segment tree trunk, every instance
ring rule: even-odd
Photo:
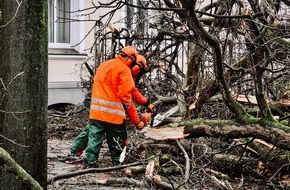
[[[18,1],[2,0],[0,4],[0,76],[0,143],[3,148],[8,151],[17,163],[23,168],[46,190],[47,172],[47,161],[46,157],[47,153],[47,71],[47,4],[45,0]],[[9,173],[0,167],[0,185],[1,189],[29,189],[29,187],[22,186],[22,183]]]
[[[180,125],[184,126],[184,134],[189,134],[188,138],[192,138],[204,136],[215,137],[224,137],[230,139],[249,137],[258,138],[256,139],[261,139],[279,148],[290,151],[290,137],[289,128],[283,127],[277,124],[273,123],[269,123],[265,126],[260,126],[262,125],[256,123],[248,124],[241,124],[233,122],[225,121],[215,121],[213,120],[209,121],[203,120],[205,121],[200,121],[183,123]]]

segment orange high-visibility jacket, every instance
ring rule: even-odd
[[[127,111],[127,114],[129,118],[130,119],[132,124],[136,125],[141,121],[138,115],[137,109],[133,102],[132,102],[130,106],[126,111]]]
[[[136,124],[135,125],[139,123],[140,122],[140,118],[139,118],[137,110],[134,104],[132,103],[128,110],[127,111],[128,116],[129,118],[132,122],[132,124]],[[138,89],[139,88],[134,87],[132,91],[132,97],[138,104],[142,105],[146,105],[147,103],[147,99],[142,95]]]
[[[141,105],[145,105],[147,102],[147,98],[144,97],[140,92],[137,87],[134,87],[132,91],[132,97],[137,103]]]
[[[125,109],[128,109],[132,104],[132,91],[135,86],[130,69],[122,59],[119,55],[117,58],[101,63],[96,72],[94,79],[92,90],[92,95],[90,111],[90,119],[103,121],[116,124],[120,124],[123,123],[126,116],[125,113]],[[138,116],[136,109],[136,113],[134,113]]]

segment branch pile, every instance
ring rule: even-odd
[[[58,180],[77,176],[90,173],[119,172],[116,178],[98,179],[93,180],[95,184],[106,186],[121,186],[128,185],[148,189],[154,188],[169,189],[192,189],[198,184],[204,188],[225,189],[245,188],[249,187],[254,188],[253,184],[263,187],[275,186],[276,187],[287,187],[289,184],[289,146],[290,142],[289,129],[276,126],[261,126],[257,124],[242,125],[234,122],[214,121],[199,120],[194,122],[193,121],[174,123],[158,128],[146,128],[140,132],[130,127],[128,131],[129,139],[129,145],[124,164],[117,166],[104,168],[96,168],[81,170],[63,175],[57,175],[47,181],[51,184]]]

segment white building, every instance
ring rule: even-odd
[[[89,64],[93,65],[97,62],[101,61],[102,59],[96,61],[93,59],[95,52],[94,44],[95,40],[96,25],[96,22],[102,15],[109,14],[101,20],[104,22],[109,18],[111,9],[109,8],[96,9],[95,5],[99,6],[99,2],[107,3],[110,0],[93,0],[94,4],[90,1],[70,0],[48,0],[48,31],[49,35],[48,74],[48,106],[61,103],[77,104],[80,103],[84,100],[85,92],[81,85],[81,78],[89,76],[89,74],[84,74],[81,70],[85,70],[85,67],[81,65],[88,60]],[[132,14],[134,8],[131,7],[126,10],[126,6],[123,6],[122,10],[118,10],[111,19],[110,22],[118,29],[123,28],[142,30],[143,34],[155,33],[148,26],[148,20],[155,20],[159,17],[154,10],[140,13],[145,15],[146,18],[142,25],[136,23],[137,18],[133,16],[130,24],[125,18],[129,18],[128,15]],[[178,57],[181,61],[186,59],[186,53],[179,53],[184,57]],[[111,43],[102,47],[107,48],[104,52],[108,52],[111,45]],[[140,1],[132,0],[136,4],[140,3]],[[142,49],[142,44],[138,44]],[[127,21],[128,25],[125,24]]]
[[[84,100],[85,91],[81,85],[81,65],[90,57],[94,57],[94,50],[91,50],[94,45],[94,29],[95,21],[87,21],[90,20],[96,20],[101,15],[102,15],[109,11],[104,9],[99,9],[92,14],[89,14],[92,10],[79,12],[78,10],[82,10],[89,7],[93,7],[92,1],[68,0],[48,0],[48,31],[49,35],[48,58],[48,106],[55,104],[62,103],[78,104]],[[115,18],[120,18],[117,12],[111,21],[113,22]],[[91,64],[94,62],[92,58],[89,62]],[[88,15],[79,16],[82,14],[88,14]],[[67,18],[65,19],[59,19],[61,18]]]

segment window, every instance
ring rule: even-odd
[[[70,15],[70,0],[49,0],[48,19],[49,25],[48,23],[49,38],[49,42],[52,43],[70,43],[70,21],[69,23]]]
[[[75,11],[73,10],[78,10],[83,8],[84,4],[82,1],[76,0],[48,0],[48,35],[49,49],[52,50],[53,48],[53,52],[58,51],[57,49],[72,49],[80,53],[82,52],[82,46],[75,47],[75,44],[79,43],[83,35],[84,27],[83,23],[79,22],[70,22],[78,13],[71,13]]]

